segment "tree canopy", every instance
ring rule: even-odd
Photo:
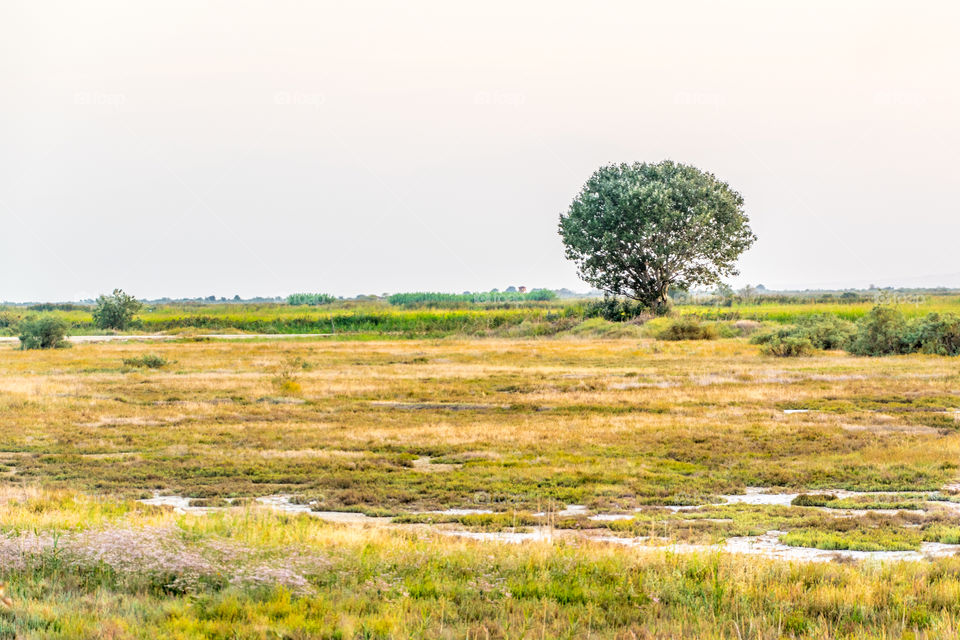
[[[580,277],[601,290],[635,299],[658,311],[667,308],[669,288],[673,286],[685,289],[718,283],[722,278],[736,274],[735,261],[756,239],[749,226],[741,195],[713,175],[693,167],[667,160],[659,163],[612,164],[599,168],[589,179],[560,220],[559,231],[565,245],[566,256],[576,263]]]

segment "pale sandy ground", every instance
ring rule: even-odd
[[[948,544],[923,542],[919,551],[872,551],[828,550],[789,546],[780,542],[783,531],[769,531],[762,535],[730,538],[720,545],[675,543],[662,545],[654,544],[646,537],[623,538],[608,534],[570,530],[558,530],[549,525],[525,527],[520,531],[470,531],[451,524],[417,525],[421,529],[433,530],[440,534],[485,542],[515,544],[529,542],[548,542],[583,539],[655,552],[688,553],[715,553],[722,552],[745,555],[755,555],[774,559],[801,562],[872,561],[923,561],[960,554],[960,544]],[[392,526],[390,517],[371,517],[361,513],[347,512],[314,511],[310,505],[291,503],[289,496],[277,495],[257,498],[258,503],[282,512],[307,514],[326,521],[344,524],[359,524]],[[745,494],[722,496],[724,503],[739,503],[763,505],[788,505],[797,494],[776,494],[762,488],[750,487]],[[189,498],[156,494],[152,498],[140,500],[144,504],[171,506],[178,513],[202,514],[224,509],[221,507],[191,507]],[[570,505],[565,509],[554,514],[568,516],[589,513],[587,507],[580,505]],[[460,515],[472,513],[492,513],[488,510],[472,509],[449,509],[430,513]],[[623,514],[596,514],[590,520],[610,520],[628,517]],[[871,494],[849,491],[834,491],[830,493],[846,497]],[[547,514],[539,513],[533,515],[544,518]],[[844,510],[849,514],[859,513],[853,510]],[[697,509],[693,506],[682,509]]]

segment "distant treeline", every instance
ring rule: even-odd
[[[557,299],[557,295],[553,291],[545,289],[535,289],[529,292],[504,292],[496,291],[458,294],[425,292],[399,293],[388,297],[388,301],[391,305],[405,307],[450,307],[460,305],[518,302],[543,302]]]
[[[793,305],[816,304],[896,304],[921,302],[931,296],[941,296],[956,295],[957,291],[942,288],[934,289],[874,289],[851,291],[820,291],[774,292],[748,287],[737,291],[727,288],[722,288],[712,292],[689,292],[681,290],[671,291],[670,295],[674,304],[713,307],[727,307],[746,304],[753,305]]]
[[[320,293],[299,293],[291,294],[287,299],[287,303],[294,306],[304,306],[302,305],[316,306],[330,304],[337,300],[336,296]]]
[[[70,303],[40,303],[38,304],[31,304],[25,308],[29,311],[43,312],[58,311],[89,311],[92,306]]]

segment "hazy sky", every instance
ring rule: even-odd
[[[605,162],[672,159],[710,170],[743,194],[758,242],[741,260],[742,276],[732,283],[785,287],[832,287],[878,285],[960,285],[958,180],[960,79],[960,4],[953,2],[523,2],[255,2],[5,1],[0,14],[0,300],[74,300],[121,287],[139,296],[272,295],[311,290],[346,295],[414,290],[463,291],[518,285],[587,289],[564,258],[556,221],[592,171]]]

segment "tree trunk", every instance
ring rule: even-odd
[[[658,297],[653,306],[654,313],[659,316],[666,315],[670,310],[670,302],[668,294],[669,287],[669,283],[665,283],[661,287],[658,293]]]

